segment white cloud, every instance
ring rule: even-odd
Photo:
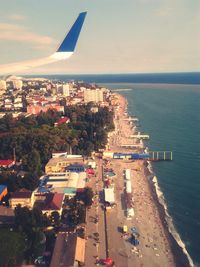
[[[28,28],[19,25],[7,23],[0,23],[0,30],[1,32],[0,36],[0,40],[8,41],[23,42],[27,43],[31,43],[38,46],[41,50],[42,45],[43,45],[45,49],[45,45],[54,44],[55,44],[55,40],[51,37],[45,35],[41,35],[36,33],[31,32]]]

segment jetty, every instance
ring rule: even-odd
[[[173,159],[173,155],[172,151],[150,151],[149,154],[149,160],[152,161],[172,161]]]
[[[141,134],[139,133],[135,135],[130,135],[131,138],[141,139],[144,140],[148,140],[150,138],[149,135],[145,134]]]
[[[173,159],[173,155],[172,151],[151,151],[143,153],[134,153],[128,152],[130,153],[124,153],[108,151],[104,151],[103,154],[103,158],[121,159],[138,160],[157,161],[172,161]]]
[[[136,117],[129,117],[122,120],[127,121],[128,121],[131,122],[129,121],[137,122],[140,120]]]
[[[142,148],[143,146],[143,144],[123,144],[121,145],[120,146],[120,147],[127,148]]]

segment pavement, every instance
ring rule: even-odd
[[[104,211],[102,208],[103,180],[102,182],[102,162],[101,158],[96,160],[97,164],[96,177],[94,176],[93,175],[88,184],[88,186],[92,188],[94,193],[97,193],[94,198],[94,202],[89,210],[87,210],[86,225],[86,234],[87,240],[86,245],[85,266],[91,267],[94,266],[98,266],[95,264],[97,259],[105,259],[106,257],[106,252],[105,229],[105,222]],[[99,236],[98,239],[95,237],[94,233],[98,233]]]

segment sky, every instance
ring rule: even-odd
[[[80,12],[87,11],[87,15],[74,55],[67,60],[31,69],[21,74],[80,74],[125,73],[150,73],[200,71],[200,0],[194,0],[39,0],[0,0],[0,64],[5,64],[13,62],[45,57],[55,52],[60,43]]]

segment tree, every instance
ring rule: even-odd
[[[88,187],[86,187],[84,191],[85,192],[79,192],[81,193],[77,194],[77,200],[82,201],[84,202],[82,203],[84,203],[86,207],[91,206],[93,202],[93,198],[94,194],[92,190],[92,188]]]
[[[35,149],[33,149],[28,156],[26,166],[27,164],[27,170],[34,175],[37,176],[41,173],[41,163],[40,156],[39,152]]]
[[[22,187],[27,189],[33,191],[38,187],[39,183],[38,175],[37,177],[36,174],[32,173],[27,173],[22,180]]]
[[[17,205],[16,209],[15,207],[15,228],[20,231],[25,233],[25,234],[29,236],[32,235],[33,232],[36,232],[44,228],[48,225],[48,221],[45,215],[42,214],[41,210],[35,207],[31,210],[30,211],[28,207],[21,207],[20,205]]]
[[[3,228],[5,229],[0,229],[0,266],[5,267],[12,267],[16,265],[21,265],[20,263],[22,262],[23,258],[23,254],[26,248],[26,244],[25,237],[23,234],[18,233],[14,231],[10,231],[10,229],[7,229]]]
[[[91,188],[90,187],[86,187],[85,189],[84,196],[84,202],[86,206],[91,206],[93,202],[93,198],[94,194]]]
[[[27,245],[25,253],[25,257],[28,262],[33,262],[36,257],[40,255],[44,251],[45,247],[44,244],[46,241],[46,239],[43,233],[43,229],[47,227],[49,223],[47,218],[46,216],[42,214],[41,210],[37,208],[32,208],[34,209],[30,210],[26,207],[21,207],[19,204],[15,209],[15,230],[25,236],[27,241]]]
[[[60,224],[60,215],[57,211],[53,211],[51,214],[50,219],[51,223],[56,226],[59,226]]]

